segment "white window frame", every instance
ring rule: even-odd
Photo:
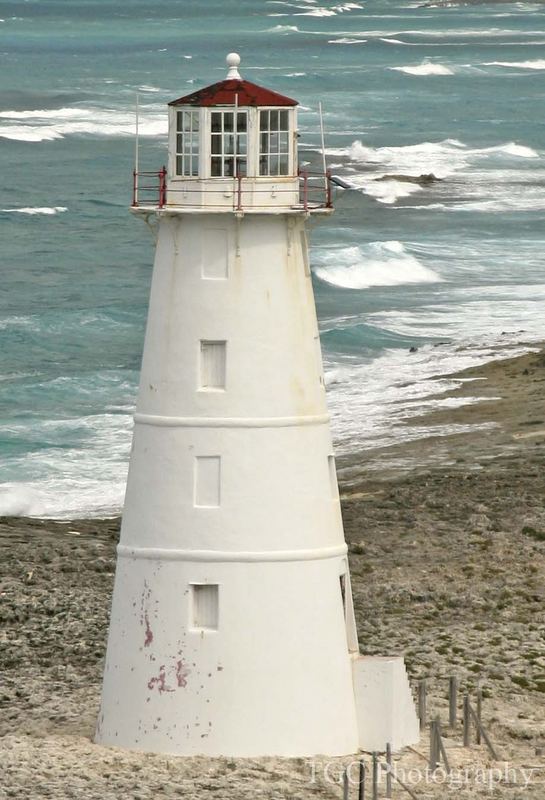
[[[201,135],[201,129],[200,110],[190,109],[175,109],[174,154],[174,175],[181,178],[198,178],[200,173]],[[186,119],[189,123],[189,128],[185,127]],[[180,161],[183,167],[179,170]],[[187,163],[190,169],[185,168]]]
[[[290,107],[258,107],[257,132],[257,173],[260,178],[283,178],[293,175],[293,170],[295,143],[292,128],[293,113]],[[282,117],[286,115],[286,126],[282,128]],[[279,171],[282,161],[285,165],[285,171]],[[263,172],[263,159],[266,159],[266,168]],[[262,123],[266,119],[267,123],[262,128]],[[263,146],[266,141],[266,147]]]
[[[209,124],[207,135],[209,143],[208,170],[211,178],[236,178],[238,174],[245,178],[249,173],[249,123],[250,123],[248,109],[244,108],[239,109],[234,107],[224,108],[211,107],[209,115]],[[219,115],[221,119],[221,130],[213,130],[213,123],[214,115]],[[226,128],[225,124],[227,115],[232,116],[232,129]],[[233,171],[231,175],[226,169],[226,165],[229,161],[233,162]],[[213,167],[213,161],[219,161],[220,171],[216,173]],[[239,131],[239,126],[243,117],[245,121],[245,129]],[[232,139],[231,146],[229,146],[229,139]],[[213,142],[220,146],[214,147]],[[244,143],[244,147],[240,146]]]

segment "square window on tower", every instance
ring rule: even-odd
[[[217,341],[201,340],[200,345],[200,352],[199,387],[201,390],[214,391],[221,391],[226,389],[226,341]]]
[[[216,584],[191,584],[190,612],[190,627],[196,630],[212,631],[218,629],[219,619],[219,586]]]

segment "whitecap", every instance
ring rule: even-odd
[[[388,67],[390,70],[397,71],[410,75],[417,76],[438,76],[453,75],[454,73],[452,69],[442,64],[428,62],[424,62],[417,66]]]
[[[490,62],[484,62],[484,66],[498,66],[512,68],[538,70],[545,70],[545,59],[537,59],[535,60],[530,60],[519,62],[502,62],[498,61]]]
[[[313,8],[312,10],[303,12],[295,13],[294,12],[293,16],[304,16],[323,17],[327,17],[336,16],[337,12],[331,9],[321,8]]]
[[[328,43],[335,44],[345,44],[349,45],[354,44],[362,44],[368,41],[365,39],[355,39],[346,37],[342,37],[337,39],[328,40]]]
[[[441,279],[436,273],[419,262],[417,258],[407,252],[403,243],[395,241],[374,242],[362,247],[353,246],[322,251],[317,253],[318,264],[314,269],[316,276],[327,283],[343,288],[362,289],[374,286],[391,286],[403,284],[439,282]]]
[[[134,135],[134,113],[132,109],[79,108],[62,108],[50,110],[5,111],[0,113],[0,118],[6,124],[0,125],[0,138],[31,142],[51,141],[71,135],[110,136],[119,136],[126,137]],[[139,132],[141,136],[159,136],[167,133],[167,115],[161,106],[144,106],[140,106]]]
[[[22,207],[20,208],[11,208],[1,209],[0,213],[17,213],[31,215],[54,215],[58,213],[62,213],[68,211],[67,207]]]
[[[277,25],[272,28],[268,29],[267,33],[268,32],[273,33],[283,33],[298,32],[299,30],[297,26],[291,25]]]

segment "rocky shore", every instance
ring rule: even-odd
[[[514,772],[495,779],[492,788],[474,774],[457,786],[420,779],[412,787],[419,798],[544,798],[545,696],[545,351],[540,351],[465,371],[453,396],[480,397],[482,401],[426,415],[427,437],[410,443],[344,459],[340,464],[342,500],[360,642],[364,653],[404,653],[412,680],[427,677],[430,689],[430,712],[445,716],[448,675],[457,675],[463,690],[473,691],[479,682],[485,696],[483,716],[503,763],[492,762],[484,746],[462,749],[460,728],[447,732],[447,749],[455,768],[504,768],[504,760]],[[98,704],[119,520],[76,520],[69,523],[15,518],[0,519],[1,573],[0,596],[1,633],[0,797],[98,800],[213,797],[218,799],[342,797],[335,771],[303,760],[175,759],[95,747],[92,739]],[[399,766],[425,770],[426,733],[419,747],[402,755]],[[442,435],[445,422],[463,425],[465,433]]]

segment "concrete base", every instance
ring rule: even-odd
[[[386,744],[390,743],[393,751],[397,751],[408,745],[415,744],[419,741],[419,724],[413,697],[402,657],[381,657],[359,656],[353,660],[353,678],[359,733],[359,745],[362,750],[380,752],[386,750]]]

